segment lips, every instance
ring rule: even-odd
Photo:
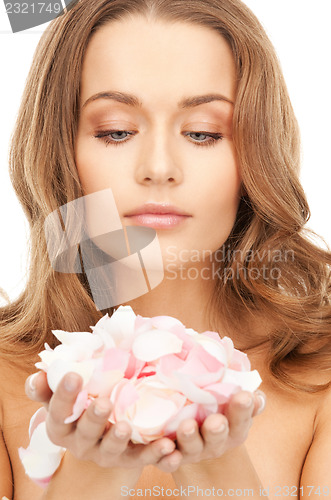
[[[155,229],[171,229],[181,224],[192,216],[181,209],[172,205],[164,203],[148,203],[133,210],[124,216],[134,223],[133,224],[147,227],[151,227]]]
[[[140,207],[131,211],[131,212],[124,215],[127,217],[144,214],[176,215],[191,216],[191,215],[184,211],[172,205],[165,203],[147,203]]]

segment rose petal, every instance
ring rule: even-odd
[[[140,431],[144,429],[144,433],[152,433],[160,430],[171,417],[178,412],[178,406],[173,400],[167,399],[157,392],[146,391],[143,393],[140,392],[139,396],[140,396],[135,406],[135,415],[132,421],[133,425],[137,426]],[[187,398],[183,398],[184,401]]]
[[[214,395],[217,401],[218,405],[222,405],[228,402],[229,398],[235,393],[238,392],[238,385],[233,383],[225,383],[222,379],[222,382],[205,386],[204,389]]]
[[[105,351],[103,355],[103,364],[102,371],[118,370],[124,373],[127,368],[130,356],[130,353],[122,349],[118,348],[110,348]]]
[[[30,477],[38,480],[47,478],[53,474],[58,467],[65,451],[65,449],[52,443],[48,437],[46,429],[46,422],[41,422],[36,428],[35,426],[38,420],[42,417],[42,413],[38,410],[31,420],[30,424],[30,428],[33,429],[29,445],[27,449],[19,448],[19,456],[26,472]]]
[[[184,365],[184,361],[176,355],[174,354],[163,355],[158,361],[156,365],[163,374],[167,376],[171,376],[171,374],[175,371],[179,371],[182,367]]]
[[[52,476],[59,466],[65,451],[65,449],[63,449],[57,453],[50,453],[50,454],[31,451],[28,447],[25,451],[22,447],[18,449],[19,456],[24,468],[27,475],[35,481],[42,480],[43,482],[48,480]]]
[[[196,340],[207,352],[225,366],[229,365],[228,364],[228,356],[223,344],[219,340],[217,341],[209,336],[205,336],[204,334],[200,334]]]
[[[154,328],[160,330],[167,330],[167,331],[176,326],[180,326],[180,327],[184,328],[184,326],[178,319],[168,316],[157,316],[150,318],[143,317],[138,314],[135,321],[134,329],[136,334],[140,334],[147,331],[151,330]]]
[[[244,353],[236,349],[234,349],[232,358],[229,364],[229,368],[234,370],[245,371],[250,371],[251,367],[251,365],[247,355]]]
[[[192,381],[188,375],[177,372],[173,373],[172,377],[166,377],[157,369],[157,375],[160,380],[166,385],[174,390],[176,390],[186,396],[188,400],[201,404],[216,404],[216,398],[211,394],[204,390],[197,387]]]
[[[138,392],[135,387],[130,381],[126,380],[122,380],[115,386],[112,392],[111,397],[111,402],[116,404],[114,407],[111,417],[117,419],[124,415],[127,408],[135,403],[139,398]]]
[[[88,403],[89,400],[87,390],[82,390],[84,391],[80,391],[77,397],[73,407],[73,411],[71,415],[64,420],[64,423],[68,424],[73,422],[77,420],[87,408],[89,406]]]
[[[249,371],[251,372],[241,372],[229,369],[227,369],[225,373],[224,377],[222,381],[224,383],[235,384],[245,391],[254,392],[258,388],[262,381],[262,380],[257,370]]]
[[[124,377],[124,373],[122,371],[118,370],[103,371],[99,368],[100,369],[96,368],[93,373],[92,377],[86,385],[85,388],[88,393],[95,396],[105,397],[109,397],[115,385]]]
[[[30,420],[29,429],[29,438],[31,439],[32,434],[37,427],[43,422],[45,422],[47,415],[47,411],[45,407],[40,407],[34,414],[31,418]]]
[[[94,370],[95,364],[92,360],[81,362],[69,362],[61,359],[57,359],[52,363],[47,372],[47,380],[50,388],[54,393],[63,376],[70,372],[74,372],[80,375],[83,379],[83,386],[85,386],[90,380]]]
[[[81,346],[85,346],[91,351],[97,350],[104,345],[101,338],[94,334],[89,332],[68,332],[61,330],[52,330],[52,332],[57,339],[64,345],[69,346],[74,346],[76,345]]]
[[[166,331],[158,330],[151,330],[138,335],[135,339],[132,345],[132,352],[137,358],[147,362],[157,359],[162,356],[168,354],[180,352],[182,348],[182,341],[175,335]]]
[[[134,325],[136,316],[131,307],[129,306],[119,306],[110,318],[107,313],[107,315],[100,319],[94,327],[92,327],[94,333],[100,336],[103,340],[107,348],[108,347],[114,347],[114,345],[123,349],[130,349],[134,331]],[[108,339],[111,339],[108,344]]]
[[[191,418],[196,419],[199,404],[195,403],[191,403],[186,405],[181,409],[178,412],[167,424],[164,430],[164,435],[170,437],[177,430],[179,425],[183,420]]]

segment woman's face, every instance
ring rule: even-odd
[[[232,117],[236,86],[235,66],[231,51],[224,39],[214,31],[204,27],[183,22],[173,23],[146,20],[139,17],[109,23],[98,30],[89,43],[83,64],[81,83],[81,108],[75,154],[79,175],[85,195],[111,187],[123,225],[143,225],[156,228],[164,259],[171,252],[183,253],[186,261],[189,252],[215,251],[225,242],[234,224],[239,203],[241,183],[232,138]],[[159,205],[169,214],[157,215],[158,207],[144,207],[140,216],[129,215],[147,203]],[[176,209],[182,216],[173,214]]]

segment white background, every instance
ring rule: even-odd
[[[311,208],[312,216],[308,226],[323,236],[327,243],[331,247],[331,226],[329,222],[330,211],[329,207],[331,172],[330,150],[331,146],[331,76],[330,67],[331,31],[329,26],[331,10],[331,0],[245,0],[264,26],[276,49],[281,63],[293,105],[301,128],[303,157],[301,180]],[[7,293],[11,299],[15,298],[24,286],[27,266],[28,226],[22,211],[11,186],[8,175],[8,146],[33,53],[43,30],[48,24],[20,33],[12,34],[2,1],[0,7],[0,63],[1,67],[0,92],[1,105],[0,120],[0,214],[1,220],[0,257],[0,285]]]

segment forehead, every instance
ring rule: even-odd
[[[232,53],[226,41],[216,31],[200,25],[182,22],[174,22],[155,20],[151,21],[139,16],[118,21],[109,22],[97,31],[91,38],[84,57],[81,82],[81,97],[83,102],[94,94],[112,89],[139,95],[143,103],[150,104],[157,103],[166,105],[179,100],[184,95],[192,95],[200,93],[220,93],[233,102],[235,95],[236,70]]]

